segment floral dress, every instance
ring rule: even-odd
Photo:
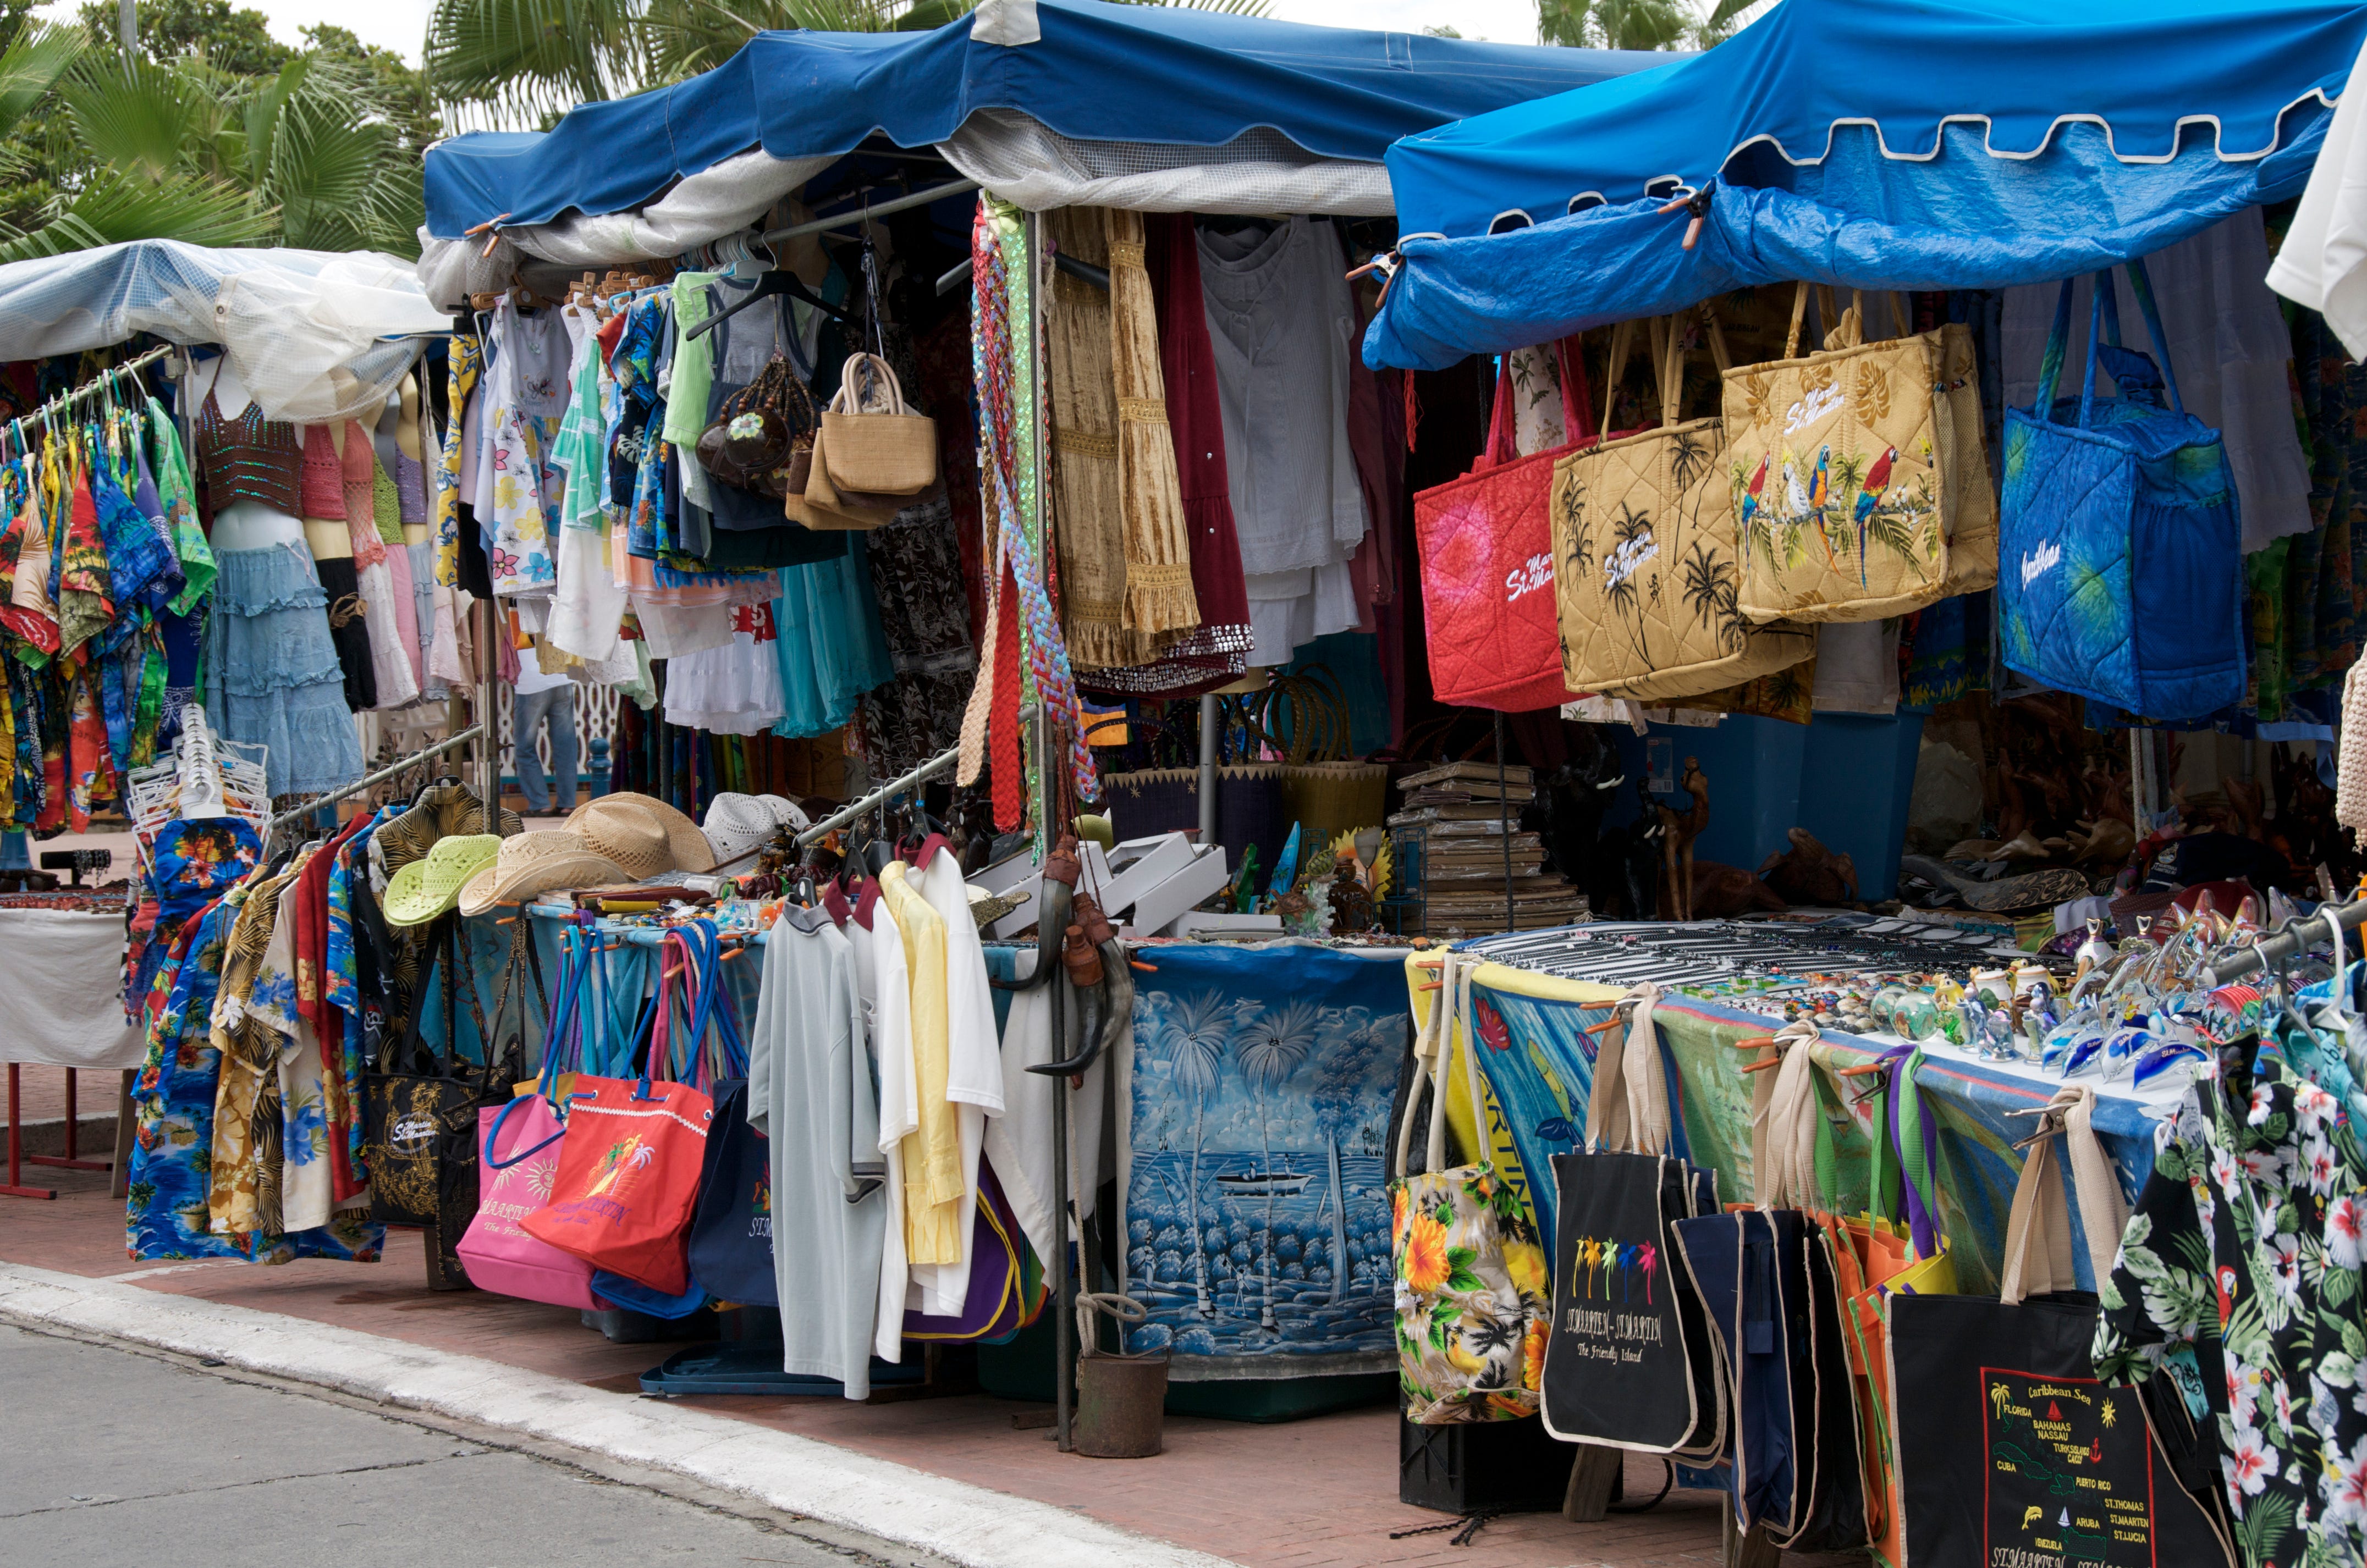
[[[2191,1408],[2215,1416],[2222,1473],[2240,1552],[2249,1568],[2357,1564],[2367,1543],[2367,1398],[2360,1249],[2367,1168],[2336,1097],[2264,1050],[2248,1084],[2224,1078],[2209,1065],[2169,1121],[2157,1128],[2155,1168],[2125,1231],[2112,1278],[2102,1287],[2094,1359],[2105,1381],[2138,1384],[2159,1364],[2177,1374]]]

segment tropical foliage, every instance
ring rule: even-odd
[[[1731,35],[1757,0],[1716,0],[1705,13],[1684,0],[1539,0],[1539,42],[1569,46],[1642,51],[1707,49]]]
[[[151,237],[216,245],[281,243],[326,250],[382,249],[410,254],[422,207],[419,152],[438,129],[422,81],[390,52],[364,46],[343,28],[310,28],[303,51],[275,44],[254,11],[232,11],[225,0],[173,0],[141,10],[141,53],[126,57],[114,37],[114,6],[93,5],[74,28],[36,23],[22,14],[0,14],[0,165],[13,194],[0,208],[0,262]]]

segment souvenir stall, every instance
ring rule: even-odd
[[[404,266],[390,258],[140,242],[0,266],[0,390],[6,491],[0,656],[9,671],[0,785],[10,858],[28,866],[25,839],[130,827],[137,848],[103,915],[64,888],[10,893],[21,952],[38,955],[9,1033],[11,1161],[17,1159],[19,1067],[31,1063],[67,1068],[68,1149],[56,1162],[90,1168],[74,1147],[77,1071],[138,1067],[143,1045],[131,1014],[161,953],[154,842],[184,760],[215,775],[214,738],[259,766],[241,797],[249,833],[270,827],[275,798],[287,824],[356,787],[369,766],[363,730],[394,747],[407,720],[447,728],[442,687],[428,716],[415,674],[429,642],[409,632],[414,607],[432,621],[432,583],[413,584],[402,525],[426,514],[418,449],[415,406],[398,396],[425,339],[449,328]],[[118,1182],[131,1119],[119,1113]]]
[[[1665,1456],[1672,1483],[1726,1494],[1732,1562],[1781,1547],[1926,1562],[2355,1561],[2350,1362],[2319,1349],[2360,1335],[2350,1215],[2359,1190],[2355,851],[2339,829],[2359,604],[2350,454],[2356,381],[2325,319],[2270,297],[2301,277],[2327,303],[2339,250],[2295,212],[2367,30],[2355,9],[2206,6],[2140,23],[2094,7],[2034,18],[1978,2],[1916,12],[1790,0],[1706,55],[1406,139],[1388,156],[1401,221],[1367,361],[1420,368],[1499,355],[1498,386],[1596,377],[1600,419],[1505,446],[1431,512],[1421,545],[1432,625],[1462,624],[1507,688],[1472,700],[1518,712],[1550,704],[1595,731],[1596,780],[1647,783],[1643,816],[1596,840],[1610,907],[1651,918],[1479,940],[1408,965],[1428,1087],[1396,1142],[1399,1370],[1421,1453],[1563,1451],[1565,1517],[1601,1519],[1621,1450]],[[1459,591],[1543,556],[1553,589],[1525,615]]]
[[[1055,845],[993,835],[1076,820],[1074,870],[1111,925],[1153,934],[1235,881],[1278,909],[1234,917],[1258,934],[1373,927],[1387,773],[1329,761],[1357,749],[1338,685],[1304,672],[1226,715],[1245,767],[1274,752],[1256,873],[1162,833],[1209,822],[1217,791],[1190,790],[1161,817],[1104,789],[1104,713],[1115,729],[1182,728],[1187,784],[1215,773],[1217,732],[1192,699],[1363,626],[1395,588],[1393,524],[1404,492],[1388,432],[1406,400],[1353,364],[1359,307],[1343,275],[1369,244],[1347,220],[1387,215],[1377,154],[1403,131],[1636,68],[1634,57],[1304,29],[1252,19],[1080,5],[993,6],[929,36],[764,35],[719,71],[625,106],[590,107],[540,136],[462,136],[431,152],[421,275],[433,298],[476,313],[478,349],[455,344],[454,406],[472,406],[518,489],[458,492],[482,536],[520,659],[631,691],[611,781],[695,814],[784,784],[802,761],[779,746],[844,737],[857,761],[834,800],[920,762],[957,771],[979,814],[956,841],[981,895],[1009,899],[991,932],[1061,939]],[[1056,1171],[992,1162],[1030,1250],[1059,1276],[1076,1250],[1095,1294],[1155,1298],[1178,1379],[1384,1374],[1377,1152],[1404,1016],[1394,965],[1352,956],[1322,995],[1292,999],[1307,954],[1284,951],[1179,959],[1176,987],[1137,984],[1141,1095],[1104,1112],[1023,1076],[985,1136],[1014,1140],[1008,1158],[1104,1167],[1096,1146],[1130,1115],[1161,1154],[1126,1174],[1124,1221],[1065,1247],[1048,1207]],[[1036,964],[1004,1034],[1004,1058],[1066,1058],[1051,1043],[1134,1017]],[[909,832],[880,830],[873,804],[809,840],[825,854],[816,883],[934,825],[900,804]],[[1195,1064],[1169,1072],[1170,1019],[1195,1007]],[[1116,74],[1164,85],[1122,106],[1102,89]],[[1078,916],[1070,958],[1091,968],[1094,923]],[[702,127],[660,156],[662,123]],[[1220,215],[1274,211],[1325,214],[1265,222]]]

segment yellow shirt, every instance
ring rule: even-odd
[[[950,1062],[950,1034],[947,998],[946,933],[944,920],[908,880],[906,865],[893,862],[879,874],[881,895],[900,933],[907,964],[919,1127],[900,1143],[908,1264],[958,1264],[964,1253],[958,1216],[965,1190],[957,1116],[946,1094]]]

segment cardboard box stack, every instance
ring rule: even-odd
[[[1583,893],[1559,874],[1544,871],[1544,848],[1537,833],[1519,831],[1519,816],[1535,794],[1530,768],[1506,765],[1500,784],[1497,763],[1453,762],[1399,779],[1405,807],[1387,819],[1394,839],[1421,838],[1418,890],[1424,903],[1424,928],[1431,936],[1492,933],[1506,930],[1506,859],[1509,847],[1514,930],[1544,929],[1584,920],[1590,915]],[[1415,863],[1410,854],[1402,863],[1411,871]]]

